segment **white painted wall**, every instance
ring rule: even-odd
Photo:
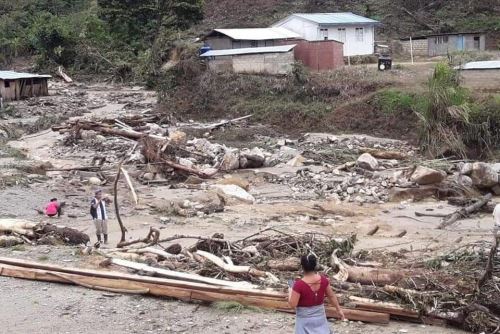
[[[344,56],[370,55],[374,53],[374,25],[362,25],[334,26],[324,27],[312,22],[295,17],[290,17],[290,18],[273,26],[284,27],[300,35],[307,40],[311,41],[324,39],[324,33],[319,29],[328,29],[328,39],[338,40],[344,42]],[[356,28],[363,28],[363,41],[358,41],[356,37]],[[345,29],[345,41],[341,39],[341,34],[339,30],[341,28]]]

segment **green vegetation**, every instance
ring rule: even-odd
[[[46,69],[59,65],[63,65],[72,71],[81,71],[87,73],[102,73],[111,74],[117,79],[131,78],[140,80],[155,75],[168,56],[174,40],[178,38],[178,34],[202,18],[202,0],[148,0],[131,2],[126,0],[99,1],[89,0],[22,0],[16,1],[0,0],[0,62],[9,62],[12,58],[24,55],[36,55],[38,67]]]
[[[218,310],[224,311],[230,313],[240,313],[246,310],[252,311],[255,312],[261,312],[263,311],[259,308],[251,306],[246,306],[234,301],[222,301],[218,302],[214,302],[212,305]]]
[[[459,73],[448,64],[440,63],[435,68],[433,76],[428,81],[426,94],[420,95],[412,94],[394,89],[385,90],[377,94],[375,101],[379,108],[385,113],[392,113],[411,110],[417,115],[420,121],[420,141],[422,149],[431,157],[439,157],[451,155],[462,157],[483,157],[491,154],[493,150],[500,146],[500,133],[498,129],[500,125],[500,98],[498,94],[489,96],[481,99],[473,97],[469,91],[460,85]]]

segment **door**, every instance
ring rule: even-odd
[[[456,49],[459,51],[463,51],[464,49],[465,39],[463,35],[458,35],[456,41]]]

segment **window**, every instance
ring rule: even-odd
[[[435,37],[435,44],[444,44],[448,43],[448,36],[439,36]]]
[[[232,48],[235,49],[241,48],[241,41],[237,40],[234,40],[232,43]]]
[[[328,29],[320,29],[320,35],[323,40],[327,40],[329,39],[328,34]]]
[[[356,28],[355,31],[356,41],[361,42],[365,41],[364,40],[364,28]]]
[[[252,48],[258,47],[258,42],[253,40],[253,41],[250,42],[250,47],[254,47]]]
[[[4,84],[5,88],[9,88],[10,86],[10,81],[6,80],[5,82],[4,80]]]
[[[338,37],[339,41],[343,42],[344,44],[346,41],[346,29],[344,28],[339,28],[338,31]]]

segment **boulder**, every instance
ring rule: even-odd
[[[247,152],[242,152],[240,155],[240,168],[255,168],[262,167],[264,164],[265,160],[265,156],[263,152],[260,148],[256,147],[253,148],[253,149]],[[241,160],[243,156],[245,160],[246,158],[245,167],[241,166]]]
[[[298,155],[296,156],[287,162],[287,165],[294,167],[299,167],[304,166],[304,162],[307,160],[301,155]]]
[[[240,167],[240,163],[238,154],[235,152],[227,151],[224,155],[220,166],[220,170],[226,171],[235,170],[239,168]]]
[[[473,182],[471,178],[469,176],[465,175],[459,175],[457,179],[458,184],[459,184],[465,187],[471,187],[473,186]]]
[[[465,163],[461,166],[460,170],[460,174],[463,175],[470,175],[472,173],[473,165],[472,163]]]
[[[500,184],[496,184],[498,185],[493,186],[491,189],[493,193],[497,196],[500,196]]]
[[[357,160],[357,165],[361,168],[368,170],[373,171],[377,170],[379,165],[377,160],[373,156],[368,153],[363,153]]]
[[[224,185],[218,184],[213,186],[218,195],[222,196],[226,201],[228,203],[232,202],[234,203],[241,202],[251,204],[255,203],[255,198],[245,190],[239,186],[230,184],[231,185]]]
[[[102,183],[102,181],[97,177],[90,177],[88,180],[89,184],[94,185],[101,185]]]
[[[169,138],[170,142],[176,145],[183,145],[185,144],[187,140],[187,136],[185,132],[179,131],[175,131],[171,133],[170,132]]]
[[[418,166],[415,170],[411,176],[410,180],[420,185],[436,184],[442,182],[446,177],[446,173],[442,171],[437,170],[422,166]]]
[[[470,175],[474,185],[479,188],[489,188],[493,187],[499,183],[499,178],[498,173],[494,170],[492,166],[486,163],[481,162],[477,162],[472,165],[472,171]]]
[[[149,173],[144,173],[142,177],[142,179],[147,181],[151,181],[155,179],[155,174],[153,173],[147,172]]]

